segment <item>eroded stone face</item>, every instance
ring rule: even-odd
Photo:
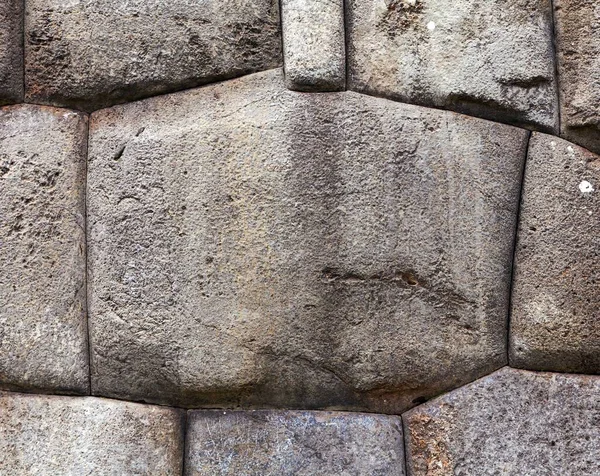
[[[448,0],[350,0],[348,4],[348,83],[350,89],[426,106],[440,107],[496,121],[511,123],[548,131],[558,131],[558,109],[554,70],[554,57],[552,41],[552,17],[550,0],[488,0],[480,2]]]
[[[302,91],[339,91],[345,89],[346,64],[345,58],[344,6],[342,0],[282,0],[283,49],[284,53],[286,85],[291,89]]]
[[[556,36],[560,84],[561,114],[561,134],[570,139],[600,154],[600,3],[594,0],[555,0]]]
[[[0,393],[0,474],[56,475],[77,476],[85,474],[104,475],[138,475],[157,474],[178,476],[182,473],[183,451],[183,412],[174,409],[89,397],[67,397]]]
[[[600,373],[600,256],[600,157],[564,140],[542,134],[534,133],[531,140],[525,174],[518,240],[516,251],[511,323],[511,365],[524,368],[584,373]]]
[[[189,412],[186,451],[186,476],[207,475],[287,476],[322,474],[346,476],[370,475],[377,476],[404,476],[404,462],[401,417],[368,414],[296,411],[257,411],[251,412],[195,411]]]
[[[23,99],[23,48],[22,44],[23,26],[23,0],[2,0],[0,6],[0,106],[7,104],[19,102]]]
[[[600,471],[599,451],[600,433],[598,418],[600,411],[600,377],[537,373],[506,368],[417,408],[403,415],[407,454],[408,475],[444,476],[449,474],[506,475],[597,475]]]
[[[27,105],[3,107],[0,111],[0,243],[0,374],[0,388],[31,389],[80,393],[89,391],[87,335],[85,316],[85,239],[84,235],[86,147],[87,117],[67,110]]]
[[[351,93],[300,94],[286,90],[279,72],[267,72],[217,85],[101,111],[92,115],[88,191],[90,321],[94,394],[191,405],[225,405],[363,409],[396,413],[421,400],[490,372],[506,363],[506,323],[512,251],[521,174],[528,132],[508,126]]]
[[[281,64],[281,46],[278,4],[277,0],[213,0],[203,1],[177,0],[134,0],[130,1],[112,0],[65,2],[61,0],[28,0],[26,28],[26,98],[31,101],[76,107],[89,111],[116,103],[184,88],[275,67]]]

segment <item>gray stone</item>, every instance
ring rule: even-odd
[[[59,0],[27,0],[26,39],[26,98],[31,101],[76,107],[88,111],[116,103],[184,88],[279,66],[281,62],[281,40],[277,0],[207,0],[201,1],[179,0],[85,0],[74,2]]]
[[[1,0],[0,6],[0,106],[12,103],[21,102],[23,98],[23,46],[22,42],[23,28],[23,0]]]
[[[69,476],[92,475],[181,475],[183,458],[183,425],[184,413],[179,410],[90,397],[65,397],[0,393],[0,475]]]
[[[88,194],[90,323],[92,350],[92,385],[94,394],[198,406],[259,406],[364,409],[385,413],[401,411],[424,399],[493,371],[506,363],[506,331],[512,251],[527,131],[443,111],[401,104],[352,92],[305,94],[288,91],[275,70],[187,92],[159,97],[94,113],[91,120]]]
[[[517,246],[516,250],[511,321],[510,355],[511,365],[525,368],[571,372],[600,373],[600,223],[600,157],[566,141],[542,134],[534,133],[531,140],[525,176]]]
[[[467,0],[348,0],[348,84],[350,89],[406,102],[448,109],[476,116],[553,132],[558,131],[558,109],[554,70],[551,0],[489,0],[476,2]]]
[[[0,388],[27,389],[80,393],[89,391],[87,335],[85,316],[85,240],[84,231],[87,116],[67,110],[27,105],[3,107],[0,113],[0,270]]]
[[[600,474],[600,377],[538,373],[505,368],[491,375],[410,411],[403,416],[406,445],[408,474],[434,476],[458,475],[569,476],[594,476]]]
[[[345,89],[345,50],[344,9],[343,0],[282,0],[281,8],[282,14],[283,46],[286,84],[288,88],[301,91],[339,91]]]
[[[401,476],[405,475],[401,417],[369,414],[297,411],[259,411],[249,412],[195,411],[189,413],[189,422],[186,445],[186,476],[216,475],[275,476],[329,475],[344,476]]]
[[[555,7],[557,55],[560,82],[561,132],[563,136],[600,154],[600,3],[596,0],[554,0]]]

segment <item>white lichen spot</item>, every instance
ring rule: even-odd
[[[417,0],[406,0],[407,5],[412,6],[416,6]]]
[[[428,30],[432,31],[435,30],[436,26],[435,22],[431,21],[427,24],[427,26]]]
[[[588,211],[588,215],[591,216],[592,215],[592,211],[590,211],[592,210]]]
[[[594,191],[594,189],[591,183],[586,180],[583,180],[579,185],[579,189],[581,192],[582,193],[590,193]]]
[[[555,141],[551,141],[550,144],[550,145],[553,151],[554,149],[555,151],[556,146],[556,142]]]
[[[574,155],[575,152],[572,146],[568,146],[567,149],[567,150],[570,155]]]

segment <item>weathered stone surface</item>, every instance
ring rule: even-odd
[[[67,110],[27,105],[3,107],[0,111],[0,271],[0,388],[53,390],[78,393],[89,391],[87,336],[85,317],[85,244],[84,230],[85,158],[87,117]]]
[[[551,0],[488,0],[479,2],[448,0],[348,0],[348,88],[407,102],[445,108],[476,116],[556,132],[558,128],[558,110],[553,57]]]
[[[557,54],[560,83],[561,134],[570,139],[600,154],[600,3],[596,0],[554,0],[555,8]]]
[[[23,0],[2,0],[0,3],[0,106],[3,105],[22,101],[23,97],[23,46],[22,42],[23,28]]]
[[[180,475],[182,471],[183,453],[183,411],[173,409],[90,397],[71,397],[47,396],[0,393],[0,475],[59,475],[63,476],[98,475]]]
[[[536,476],[543,475],[590,476],[600,474],[600,377],[538,373],[505,368],[491,375],[408,412],[403,417],[409,475],[443,476],[448,475],[493,475]]]
[[[518,239],[516,250],[512,305],[510,359],[513,366],[542,370],[591,373],[600,373],[600,157],[566,141],[542,134],[534,133],[531,140],[525,175]]]
[[[345,89],[345,79],[346,73],[345,52],[344,11],[343,0],[282,0],[282,12],[283,46],[286,84],[290,89],[304,91],[339,91]]]
[[[88,111],[120,102],[233,77],[250,72],[272,68],[281,64],[281,43],[277,0],[209,0],[193,2],[186,0],[133,0],[125,2],[118,0],[86,0],[74,2],[59,0],[27,0],[26,43],[26,97],[32,101],[77,107]]]
[[[369,414],[295,411],[264,411],[246,412],[196,411],[189,413],[189,425],[187,434],[185,474],[189,476],[212,475],[277,476],[324,475],[349,476],[401,476],[405,475],[401,417]]]
[[[528,132],[508,126],[352,93],[299,94],[285,89],[280,72],[266,72],[216,85],[97,112],[92,115],[88,191],[90,321],[94,394],[200,406],[228,405],[368,409],[384,413],[401,411],[428,397],[481,376],[505,364],[510,270],[520,184]]]

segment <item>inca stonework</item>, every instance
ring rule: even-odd
[[[448,1],[444,0],[228,0],[222,1],[0,0],[0,394],[0,475],[430,475],[596,475],[600,473],[600,37],[600,6],[593,0]]]

